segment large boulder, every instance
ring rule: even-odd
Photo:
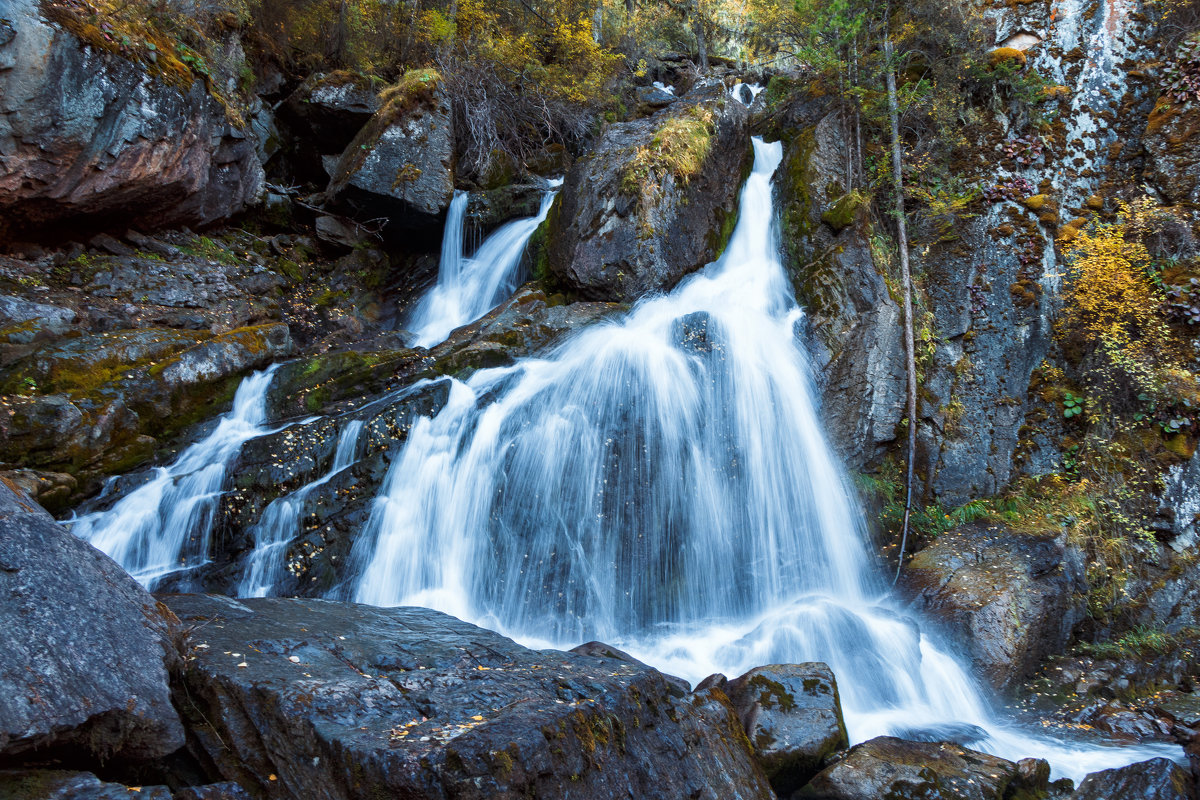
[[[920,798],[924,800],[1003,800],[1009,786],[1018,776],[1017,765],[1006,760],[948,743],[913,742],[890,737],[878,737],[853,747],[845,756],[819,774],[795,796],[807,800],[879,800],[883,798]]]
[[[224,106],[210,95],[202,80],[192,80],[188,86],[169,84],[134,61],[90,46],[42,18],[37,0],[0,0],[0,17],[8,20],[12,33],[0,39],[0,219],[9,232],[48,233],[79,222],[96,227],[116,223],[146,228],[186,225],[208,225],[239,212],[258,195],[264,178],[253,135],[232,123]]]
[[[61,770],[0,770],[0,797],[4,800],[122,800],[137,796],[138,800],[173,800],[171,791],[165,786],[146,786],[130,787],[122,784],[103,782],[92,773]]]
[[[786,796],[802,786],[817,772],[826,757],[849,745],[834,675],[827,665],[820,663],[759,666],[731,682],[724,688],[754,749],[756,759],[780,796]]]
[[[549,281],[589,299],[631,301],[650,291],[669,290],[684,276],[718,257],[736,220],[738,192],[752,155],[749,143],[747,107],[728,96],[722,85],[705,85],[649,118],[610,125],[589,154],[578,160],[567,174],[560,197],[550,212],[547,245],[537,272]]]
[[[964,642],[978,672],[996,689],[1009,690],[1034,672],[1047,656],[1060,652],[1069,644],[1073,630],[1086,616],[1086,585],[1081,556],[1054,537],[1015,532],[1002,525],[980,523],[963,526],[940,536],[933,545],[917,553],[905,568],[903,582],[917,609],[943,623],[956,641]]]
[[[168,664],[179,657],[173,643],[172,616],[107,556],[71,535],[31,501],[0,484],[0,620],[0,730],[0,759],[9,764],[66,753],[76,758],[139,760],[165,756],[183,746],[184,733],[168,691]]]
[[[163,598],[185,623],[197,625],[180,691],[187,691],[195,747],[224,776],[265,797],[339,798],[396,796],[410,798],[627,797],[772,798],[770,788],[753,761],[734,714],[719,692],[684,695],[653,669],[609,658],[526,649],[499,635],[428,609],[370,607],[316,600],[266,599],[235,601],[214,596],[182,595]]]
[[[1114,797],[1123,800],[1187,800],[1194,797],[1194,782],[1191,776],[1179,765],[1165,758],[1157,758],[1123,767],[1089,774],[1071,796],[1071,800],[1109,800]]]
[[[439,75],[431,69],[408,71],[397,84],[381,94],[382,106],[348,145],[333,167],[327,196],[353,206],[377,209],[395,206],[423,215],[436,216],[448,209],[454,190],[454,131],[449,99]]]

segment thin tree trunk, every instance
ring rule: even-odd
[[[902,167],[902,147],[899,130],[899,115],[892,45],[887,33],[887,20],[885,16],[884,45],[885,65],[889,118],[891,132],[892,180],[895,199],[904,311],[904,338],[907,373],[907,405],[908,425],[906,485],[906,495],[902,531],[902,538],[896,576],[899,577],[911,516],[917,420],[917,392],[911,279],[904,202]]]
[[[592,27],[593,39],[596,44],[600,44],[602,38],[603,28],[603,19],[604,9],[603,0],[598,0],[594,11]]]
[[[700,4],[700,0],[695,0],[693,7],[693,28],[697,41],[699,65],[702,72],[707,72],[709,68],[706,35]]]

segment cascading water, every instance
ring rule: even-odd
[[[255,546],[247,561],[247,565],[238,590],[240,597],[266,597],[277,584],[282,573],[288,544],[301,533],[302,514],[308,497],[314,490],[327,483],[342,471],[352,465],[356,458],[358,441],[364,424],[362,420],[350,420],[340,432],[333,463],[325,475],[290,494],[275,499],[266,508],[252,531]]]
[[[209,542],[216,505],[220,497],[228,464],[248,440],[266,432],[266,396],[276,365],[245,378],[237,390],[231,411],[221,417],[210,435],[186,448],[172,465],[155,470],[155,477],[114,504],[109,510],[80,517],[72,522],[72,532],[113,558],[141,584],[150,589],[168,573],[199,566],[208,560]]]
[[[795,333],[801,316],[778,256],[769,180],[781,158],[781,146],[755,140],[755,166],[743,191],[738,225],[722,258],[665,295],[641,301],[624,319],[587,328],[544,357],[482,372],[453,386],[448,404],[437,416],[419,420],[390,472],[353,556],[360,572],[354,599],[379,605],[413,604],[434,607],[540,646],[570,646],[595,637],[622,647],[655,666],[694,681],[715,670],[735,675],[760,664],[822,660],[835,670],[852,741],[887,733],[971,731],[972,746],[1013,758],[1035,755],[1050,759],[1059,774],[1079,778],[1088,771],[1178,751],[1159,747],[1117,749],[1037,739],[997,720],[965,669],[913,621],[891,605],[870,553],[856,501],[820,430],[806,358]]]
[[[522,255],[531,236],[547,215],[562,179],[550,181],[550,189],[543,194],[538,215],[509,222],[492,233],[471,257],[463,257],[463,222],[468,196],[465,192],[457,192],[452,200],[444,233],[437,284],[421,299],[411,315],[408,326],[413,333],[412,345],[426,347],[440,343],[456,328],[479,318],[516,289]]]

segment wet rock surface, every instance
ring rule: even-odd
[[[413,798],[537,796],[771,798],[770,788],[752,760],[734,714],[719,694],[683,695],[654,670],[614,659],[526,649],[500,636],[428,609],[383,609],[322,601],[269,599],[237,601],[211,596],[163,596],[163,600],[187,624],[203,625],[192,639],[183,682],[194,709],[192,746],[225,777],[267,797],[351,798],[383,793]]]
[[[1194,797],[1194,782],[1184,769],[1168,759],[1158,758],[1116,769],[1106,770],[1088,775],[1071,796],[1071,800],[1108,800],[1115,797],[1124,800],[1187,800]]]
[[[958,642],[963,642],[977,669],[995,689],[1008,690],[1033,673],[1047,656],[1064,650],[1086,613],[1083,595],[1087,590],[1081,554],[1067,548],[1057,539],[1012,531],[1004,526],[980,523],[963,526],[940,536],[934,544],[915,554],[903,572],[903,586],[917,608],[943,624]]]
[[[973,751],[948,743],[919,743],[888,737],[878,737],[853,747],[837,762],[820,773],[795,796],[807,800],[875,800],[892,797],[918,797],[927,800],[1002,800],[1017,774],[1017,765],[1000,758]]]
[[[755,757],[778,795],[786,796],[802,786],[819,770],[823,761],[834,752],[849,745],[835,679],[828,666],[818,663],[761,666],[728,683],[724,688],[754,749]]]
[[[83,45],[76,37],[43,20],[34,0],[5,0],[0,15],[10,21],[12,33],[0,47],[0,145],[5,169],[0,174],[0,206],[7,231],[42,231],[69,223],[97,226],[118,222],[147,227],[211,224],[239,212],[256,198],[264,179],[253,136],[231,124],[223,106],[208,94],[202,81],[194,81],[188,89],[177,88],[147,74],[140,65]]]
[[[0,484],[0,620],[0,696],[0,757],[9,763],[68,754],[77,759],[144,761],[170,753],[183,745],[183,728],[169,697],[167,667],[176,654],[171,627],[173,617],[108,557],[71,535],[31,501]]]
[[[560,196],[550,213],[545,269],[548,276],[560,286],[587,299],[631,301],[648,292],[670,289],[685,275],[714,260],[721,251],[736,216],[737,193],[751,158],[747,108],[727,95],[722,85],[697,87],[672,106],[648,118],[610,125],[588,155],[578,160],[568,173]],[[685,179],[668,170],[650,187],[650,180],[629,182],[626,170],[637,148],[656,148],[652,141],[663,126],[674,120],[701,125],[699,115],[712,114],[708,146],[699,172]]]

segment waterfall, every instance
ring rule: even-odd
[[[717,670],[732,676],[762,664],[825,660],[836,674],[852,742],[888,733],[968,732],[971,746],[1011,758],[1046,757],[1060,774],[1078,779],[1089,771],[1179,751],[1155,746],[1119,749],[1038,738],[997,717],[962,664],[888,598],[853,492],[821,431],[807,359],[796,332],[802,316],[779,258],[770,182],[783,148],[755,139],[755,165],[742,193],[739,221],[723,257],[664,295],[643,299],[625,317],[585,328],[544,356],[476,373],[465,382],[455,382],[445,409],[416,423],[384,482],[368,523],[355,545],[355,600],[374,604],[431,606],[538,646],[568,647],[589,639],[603,639],[670,673],[695,681]]]
[[[340,432],[333,462],[328,472],[322,477],[303,486],[294,492],[277,498],[268,505],[252,530],[254,548],[249,557],[238,591],[240,597],[266,597],[277,584],[282,574],[288,544],[301,534],[302,513],[308,497],[314,490],[328,482],[356,461],[358,441],[364,424],[362,420],[350,420]]]
[[[442,342],[455,329],[481,317],[517,288],[520,264],[526,245],[536,229],[545,219],[562,180],[550,181],[551,188],[543,194],[538,215],[509,222],[492,233],[471,257],[464,257],[462,243],[464,218],[468,196],[466,192],[456,192],[449,209],[443,239],[437,284],[418,303],[407,324],[413,335],[413,346],[429,347]]]
[[[113,558],[141,584],[150,589],[164,576],[179,570],[193,568],[207,562],[214,513],[223,488],[227,466],[245,442],[266,432],[266,396],[276,365],[245,378],[237,390],[231,411],[221,416],[210,435],[186,448],[170,466],[156,469],[152,479],[115,503],[108,511],[90,513],[71,522],[72,532]]]

